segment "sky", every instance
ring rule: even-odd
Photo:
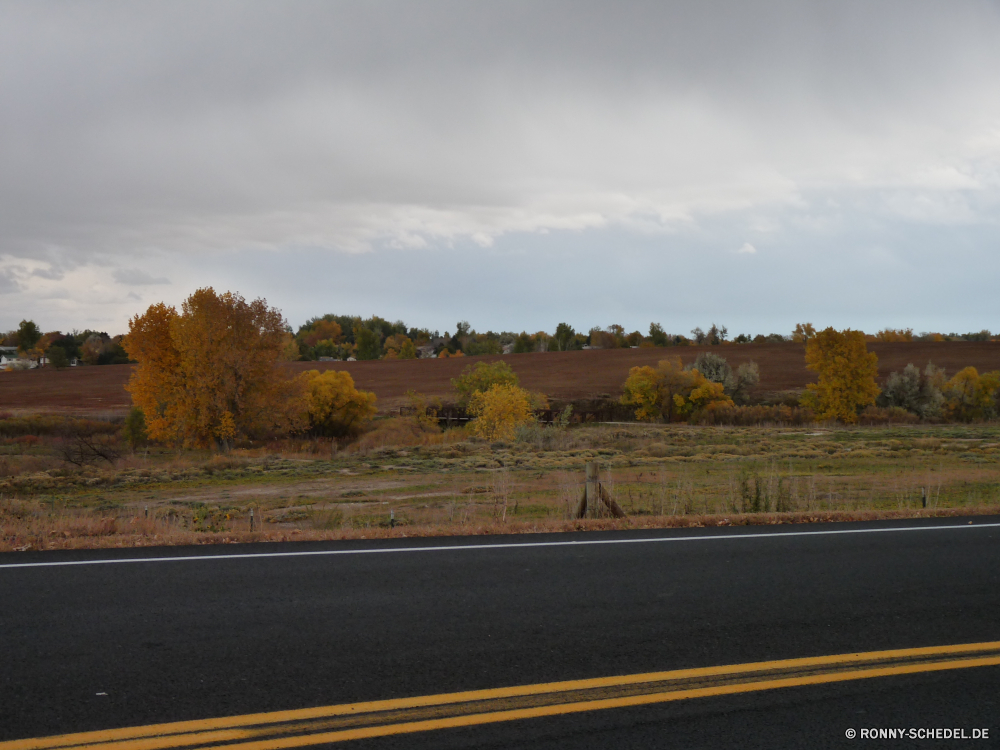
[[[0,0],[0,331],[32,318],[42,329],[126,331],[130,317],[161,301],[176,305],[201,286],[267,299],[295,327],[323,313],[373,315],[446,332],[465,319],[477,330],[550,331],[565,320],[579,331],[615,323],[645,332],[653,320],[674,334],[717,323],[735,333],[789,333],[798,321],[822,327],[958,332],[1000,328],[1000,0],[788,2],[433,2],[254,2],[18,2]]]

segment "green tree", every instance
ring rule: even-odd
[[[572,348],[576,334],[575,330],[568,323],[560,323],[556,328],[554,338],[557,351],[565,351]]]
[[[535,344],[530,335],[523,331],[515,340],[514,344],[513,353],[527,353],[535,351]]]
[[[70,365],[70,361],[65,349],[60,346],[53,345],[47,349],[46,354],[50,364],[58,370],[64,369]]]
[[[133,452],[135,451],[138,446],[144,444],[147,439],[145,416],[143,412],[139,407],[133,406],[126,417],[123,429],[123,436]]]
[[[804,404],[813,407],[819,420],[835,419],[850,423],[857,422],[859,412],[867,406],[874,404],[880,391],[876,383],[877,369],[877,355],[868,351],[863,331],[846,330],[839,332],[830,327],[810,337],[806,345],[806,366],[818,374],[818,383],[807,385],[809,391],[803,399]]]
[[[21,320],[17,333],[17,344],[20,351],[25,353],[34,348],[37,343],[42,336],[42,332],[34,322],[35,321]]]
[[[354,329],[354,337],[356,345],[356,358],[359,360],[372,360],[379,359],[381,352],[381,339],[379,334],[366,326],[358,324]]]
[[[668,338],[661,325],[654,322],[650,324],[649,333],[649,338],[652,344],[657,347],[664,347],[668,345]]]
[[[458,378],[452,380],[452,385],[458,395],[458,403],[463,406],[468,404],[474,394],[485,392],[495,385],[502,385],[519,386],[519,381],[517,376],[506,362],[501,361],[490,362],[480,362],[466,367]]]

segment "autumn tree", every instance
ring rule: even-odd
[[[904,329],[898,329],[886,328],[878,332],[875,336],[876,340],[883,342],[911,342],[913,339],[913,332],[912,328]]]
[[[880,391],[876,383],[877,369],[877,356],[867,350],[864,332],[851,330],[837,331],[830,327],[810,337],[806,345],[806,366],[818,374],[818,383],[807,385],[809,390],[804,399],[805,404],[813,407],[819,420],[836,419],[850,423],[856,422],[860,411],[865,407],[873,404]]]
[[[413,359],[417,357],[416,349],[411,339],[403,334],[395,334],[387,338],[383,346],[385,352],[384,359]]]
[[[975,367],[970,366],[956,373],[944,386],[944,395],[946,399],[946,411],[949,417],[958,421],[969,422],[995,418],[997,414],[997,392],[1000,387],[1000,372],[993,371],[980,374]]]
[[[280,312],[259,299],[249,303],[241,295],[228,292],[218,295],[211,287],[197,290],[183,302],[181,311],[161,303],[150,306],[145,313],[131,319],[125,346],[129,356],[137,362],[127,387],[134,402],[144,413],[150,439],[199,447],[214,444],[229,448],[235,439],[295,428],[294,389],[279,367],[285,343],[285,323]]]
[[[343,331],[341,326],[334,320],[320,319],[313,322],[309,330],[300,333],[299,340],[308,347],[314,347],[322,341],[328,341],[332,344],[335,345],[340,343]]]
[[[458,404],[467,405],[475,393],[488,391],[493,385],[501,385],[518,386],[519,381],[517,376],[506,362],[500,361],[493,362],[478,362],[474,365],[467,366],[458,378],[452,379],[452,385],[458,396]]]
[[[797,324],[792,334],[792,341],[798,343],[806,343],[817,334],[813,325],[807,322]]]
[[[679,358],[661,361],[656,368],[645,366],[631,368],[623,389],[622,403],[635,408],[636,419],[643,421],[683,421],[703,410],[733,405],[732,399],[726,394],[723,384],[713,382],[696,369],[684,369]]]
[[[470,427],[476,435],[488,441],[513,440],[517,427],[535,421],[532,406],[532,394],[516,385],[495,383],[488,390],[475,392],[469,401],[468,413],[475,418]]]
[[[309,426],[314,433],[325,436],[342,437],[358,433],[376,413],[376,398],[375,393],[357,390],[350,373],[328,370],[321,373],[317,369],[303,372],[299,377],[303,394],[303,401]]]

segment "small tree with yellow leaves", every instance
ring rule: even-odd
[[[818,374],[818,383],[808,385],[808,392],[803,398],[803,404],[813,408],[819,420],[834,419],[849,423],[856,422],[860,411],[866,407],[873,404],[880,391],[876,383],[877,369],[877,357],[873,352],[868,352],[864,332],[851,330],[837,331],[830,327],[813,336],[806,345],[806,366]]]
[[[649,366],[633,367],[624,385],[623,404],[635,407],[635,417],[641,421],[653,421],[659,419],[666,421],[683,421],[705,409],[733,405],[733,400],[725,393],[724,384],[711,382],[697,369],[684,370],[679,357],[671,360],[662,360],[655,369]]]
[[[303,372],[299,377],[303,390],[303,402],[309,426],[314,433],[325,436],[342,437],[358,433],[376,414],[376,397],[374,393],[361,391],[356,388],[352,377],[346,372],[327,370],[321,373],[317,369]]]
[[[485,391],[477,391],[470,397],[467,412],[475,418],[470,427],[476,435],[488,441],[513,440],[518,426],[535,421],[532,406],[532,394],[516,385],[497,383]]]
[[[960,371],[947,382],[943,389],[946,400],[946,412],[950,418],[965,422],[978,421],[993,418],[997,415],[996,393],[1000,387],[1000,372],[993,371],[979,374],[976,368],[969,366]]]

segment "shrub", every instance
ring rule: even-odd
[[[131,450],[135,451],[138,446],[145,443],[147,439],[145,416],[143,412],[139,407],[133,406],[130,410],[124,422],[122,433],[124,439],[128,444]]]
[[[723,385],[725,393],[737,403],[745,403],[748,399],[749,389],[758,384],[760,378],[758,365],[752,361],[740,364],[735,373],[724,357],[712,353],[704,352],[699,354],[692,365],[686,369],[696,369],[710,381]]]
[[[967,422],[984,420],[994,418],[997,414],[996,393],[1000,385],[1000,372],[995,371],[979,374],[975,367],[966,367],[945,383],[944,391],[948,416],[959,421]]]
[[[940,388],[944,383],[944,373],[929,362],[923,373],[912,364],[908,364],[901,372],[895,372],[889,375],[880,394],[876,400],[876,406],[884,408],[899,407],[924,419],[933,419],[941,416],[945,400]]]
[[[514,439],[517,427],[535,420],[532,408],[532,395],[527,391],[515,385],[495,384],[485,392],[477,391],[469,401],[468,412],[475,418],[471,425],[474,434],[488,441],[510,441]]]
[[[355,388],[353,379],[349,373],[330,370],[324,371],[310,370],[299,376],[303,389],[303,402],[310,429],[316,435],[342,437],[358,433],[376,413],[376,398],[374,393],[361,391]]]
[[[727,396],[723,384],[710,381],[698,369],[684,370],[679,359],[661,361],[656,368],[645,366],[631,368],[623,388],[624,392],[620,403],[635,408],[635,418],[641,421],[650,421],[661,419],[667,421],[683,421],[703,411],[733,405],[732,399]]]

